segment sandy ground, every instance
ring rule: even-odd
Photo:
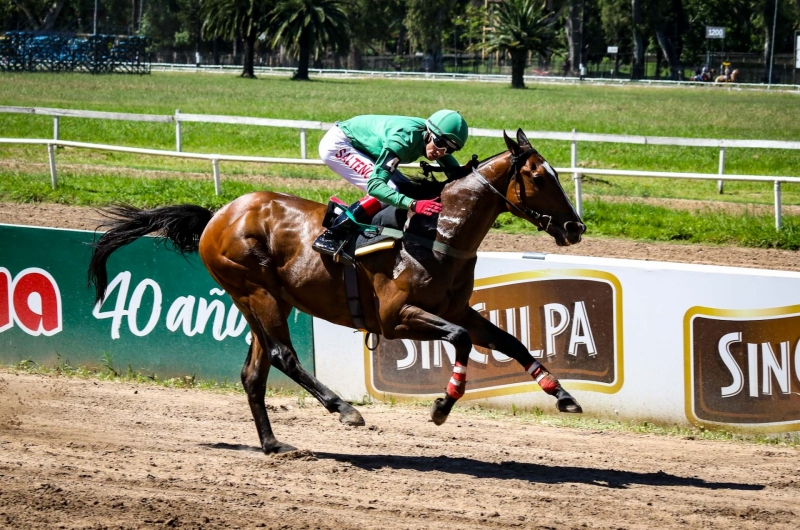
[[[517,252],[524,251],[591,256],[734,266],[796,271],[800,271],[800,252],[770,249],[754,249],[714,246],[642,243],[634,241],[587,237],[577,246],[560,248],[547,236],[512,235],[490,233],[479,250]],[[100,222],[101,217],[94,209],[52,204],[21,204],[0,202],[0,223],[46,226],[90,230],[94,230]],[[682,207],[704,208],[696,201],[683,201]]]
[[[345,427],[318,405],[309,401],[302,407],[292,398],[270,398],[271,416],[277,436],[301,450],[274,457],[259,453],[256,433],[244,395],[0,372],[0,527],[7,528],[391,528],[427,529],[431,528],[642,529],[660,528],[795,529],[800,518],[800,451],[791,448],[545,426],[511,418],[497,420],[456,409],[446,424],[436,428],[425,409],[373,405],[360,407],[368,426]]]

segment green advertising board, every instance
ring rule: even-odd
[[[249,328],[241,314],[207,272],[196,254],[182,256],[168,249],[154,237],[142,238],[114,253],[108,261],[109,284],[106,299],[101,307],[94,307],[94,291],[87,283],[87,272],[94,232],[0,225],[0,363],[10,364],[29,359],[46,366],[68,362],[73,366],[97,366],[109,358],[117,370],[132,370],[162,378],[193,375],[203,379],[237,381],[249,347]],[[289,319],[293,344],[304,367],[314,374],[313,330],[311,317],[294,309]],[[269,380],[270,386],[289,386],[294,383],[276,369],[272,369]]]

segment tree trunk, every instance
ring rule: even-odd
[[[632,21],[633,35],[632,39],[633,43],[633,53],[631,75],[631,79],[640,79],[644,77],[644,65],[645,47],[641,24],[642,22],[641,4],[642,0],[632,0]]]
[[[568,11],[566,30],[568,45],[568,53],[571,69],[571,73],[577,73],[582,56],[582,52],[580,49],[581,36],[580,38],[581,26],[581,0],[570,0]],[[569,73],[565,71],[565,76]]]
[[[12,0],[15,6],[25,14],[32,29],[36,31],[49,31],[53,29],[57,18],[62,10],[67,0],[55,0],[53,1],[44,17],[40,21],[38,18],[26,5],[21,3],[17,0]]]
[[[404,56],[404,46],[406,38],[406,30],[405,25],[401,23],[400,25],[398,38],[397,40],[395,52],[396,56]]]
[[[362,54],[361,50],[355,43],[351,44],[350,63],[349,68],[353,70],[363,70]]]
[[[656,31],[656,37],[663,54],[667,61],[670,72],[670,80],[680,80],[681,77],[680,72],[681,68],[679,58],[675,48],[672,42],[665,34],[662,28]]]
[[[248,78],[255,78],[254,69],[254,59],[256,35],[254,31],[250,31],[243,40],[244,49],[243,66],[241,77]]]
[[[764,29],[764,59],[765,69],[763,78],[765,83],[770,83],[770,67],[771,61],[772,25],[774,16],[775,4],[778,0],[774,0],[772,1],[765,1],[763,5]],[[724,72],[720,72],[720,74],[724,74]]]
[[[310,52],[310,36],[308,31],[304,31],[300,38],[300,44],[298,68],[293,77],[294,80],[309,80],[309,76],[308,72],[309,68]]]
[[[512,88],[521,89],[525,89],[524,78],[524,72],[527,60],[527,51],[518,50],[518,51],[511,51],[512,80],[511,78]]]

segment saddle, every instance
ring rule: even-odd
[[[350,254],[357,257],[396,247],[397,241],[403,238],[402,231],[408,216],[408,211],[388,206],[374,216],[371,223],[375,229],[366,229],[357,233],[346,247]]]

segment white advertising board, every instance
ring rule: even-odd
[[[800,431],[800,273],[750,269],[556,255],[530,255],[506,253],[481,253],[478,260],[472,306],[495,324],[518,338],[528,350],[555,374],[582,405],[586,414],[598,417],[704,425],[753,432]],[[317,376],[346,399],[361,399],[365,396],[427,399],[442,396],[452,372],[453,350],[449,344],[383,340],[374,352],[364,348],[364,335],[314,319],[315,361]],[[467,392],[462,401],[483,400],[499,405],[555,410],[553,398],[544,394],[517,363],[493,350],[474,348],[469,361]]]

